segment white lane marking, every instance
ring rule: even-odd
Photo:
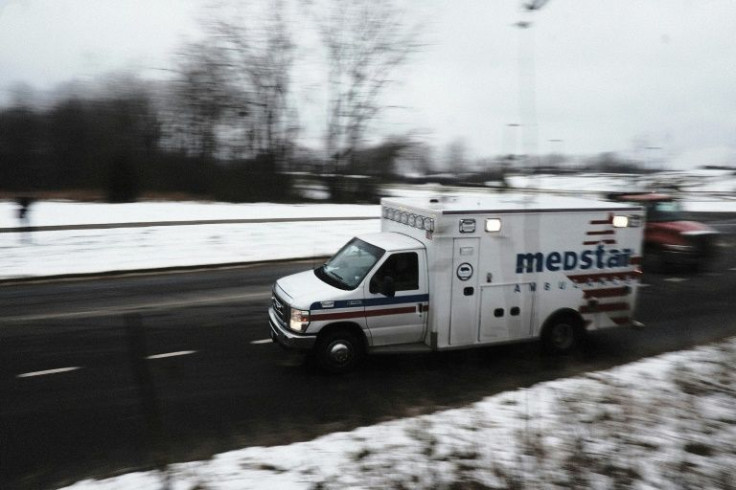
[[[640,283],[638,286],[638,287],[643,288],[649,287],[652,285],[644,283]]]
[[[56,374],[74,371],[81,369],[81,367],[67,367],[63,368],[59,368],[47,370],[32,372],[25,373],[17,375],[18,378],[22,378],[42,376],[47,375]]]
[[[665,281],[670,282],[677,283],[687,281],[687,279],[686,278],[674,277],[670,277],[672,278],[668,278],[664,279]]]
[[[732,268],[728,269],[731,271],[736,271],[736,267]]]
[[[176,351],[178,352],[175,352],[163,353],[149,356],[146,358],[150,360],[159,359],[188,355],[190,355],[196,353],[196,351]]]
[[[252,345],[256,345],[269,344],[273,342],[272,339],[268,338],[268,339],[255,340],[250,342]]]
[[[0,325],[22,321],[37,321],[53,319],[64,319],[91,318],[119,314],[147,311],[163,310],[182,307],[209,305],[242,300],[259,300],[271,298],[271,291],[255,293],[227,295],[205,298],[189,298],[178,300],[163,302],[157,302],[143,303],[136,305],[113,307],[95,310],[60,313],[55,313],[35,315],[26,315],[0,318]]]

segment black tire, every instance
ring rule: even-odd
[[[552,354],[567,354],[578,349],[582,341],[583,331],[578,320],[571,315],[566,315],[554,318],[548,321],[543,330],[541,337],[542,345],[545,352]]]
[[[352,333],[346,330],[334,330],[325,334],[318,339],[315,353],[319,366],[324,370],[331,373],[344,373],[352,370],[356,367],[363,355],[363,346],[359,339]]]
[[[645,249],[644,255],[642,263],[642,267],[645,273],[647,272],[655,274],[663,274],[667,272],[669,268],[665,253],[660,249],[652,247]]]

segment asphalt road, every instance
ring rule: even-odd
[[[590,370],[604,369],[663,352],[685,348],[736,334],[736,305],[732,302],[736,284],[736,248],[727,246],[719,263],[708,272],[692,275],[677,272],[659,275],[644,274],[637,318],[648,326],[643,330],[617,330],[591,335],[584,351],[565,358],[542,356],[536,343],[448,353],[370,358],[354,373],[337,377],[324,375],[268,342],[267,310],[270,284],[280,276],[310,267],[309,263],[279,263],[220,270],[0,286],[0,489],[58,487],[84,478],[108,476],[190,459],[199,459],[244,446],[284,444],[312,438],[321,434],[470,403],[492,394]],[[719,223],[725,233],[733,232],[734,221]]]

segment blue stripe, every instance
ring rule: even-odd
[[[310,310],[329,310],[345,308],[366,307],[403,304],[408,303],[412,303],[425,302],[429,301],[429,294],[418,294],[420,295],[403,296],[390,298],[390,297],[373,298],[364,300],[357,299],[349,300],[335,301],[333,307],[327,308],[322,307],[321,302],[315,302],[310,306]]]

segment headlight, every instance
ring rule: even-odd
[[[289,327],[291,330],[299,333],[303,333],[307,328],[310,322],[309,315],[309,311],[293,309],[291,311]]]

